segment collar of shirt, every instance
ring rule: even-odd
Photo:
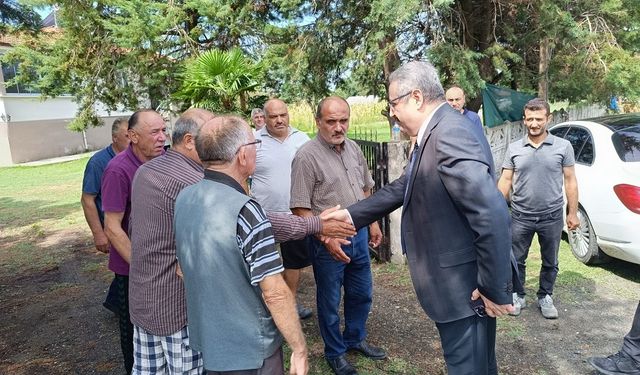
[[[125,151],[127,157],[137,166],[141,166],[143,163],[143,162],[139,160],[133,151],[133,147],[132,144],[129,144],[129,145]]]
[[[555,137],[547,131],[546,132],[547,136],[545,138],[540,144],[546,144],[553,145],[554,143],[554,139]],[[522,145],[525,146],[529,145],[533,147],[533,143],[531,143],[531,142],[528,135],[524,138],[523,136]]]
[[[274,137],[270,134],[269,133],[267,129],[267,128],[266,124],[263,128],[258,131],[258,134],[262,137],[264,136],[269,137],[280,142],[280,140]],[[294,134],[300,131],[290,126],[289,126],[288,130],[288,134],[286,138],[280,143],[282,143],[285,141]]]
[[[414,147],[419,147],[420,143],[421,142],[427,127],[433,116],[440,108],[441,107],[446,104],[449,105],[445,102],[443,102],[435,108],[434,109],[428,116],[423,123],[420,128],[416,139],[416,146]]]
[[[197,162],[183,154],[170,148],[165,152],[165,156],[168,158],[175,159],[181,159],[195,170],[199,172],[203,172],[203,168],[201,164]]]
[[[326,147],[332,151],[337,153],[341,153],[341,151],[338,151],[336,148],[337,145],[332,144],[328,142],[318,133],[317,135],[316,133],[316,137],[318,141],[322,146]],[[345,139],[341,145],[342,147],[342,151],[344,151],[347,145],[346,136]]]
[[[236,180],[229,176],[223,173],[216,171],[205,169],[204,172],[204,179],[205,179],[223,184],[233,188],[242,194],[246,195],[246,193],[240,184]]]

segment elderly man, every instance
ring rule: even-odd
[[[252,175],[251,194],[266,211],[290,213],[291,164],[296,151],[310,139],[306,134],[289,125],[289,117],[287,105],[281,99],[272,99],[265,102],[264,109],[266,117],[266,126],[254,134],[262,143],[257,153],[255,173]],[[284,269],[283,278],[291,290],[295,299],[299,283],[301,270],[311,264],[308,251],[307,239],[280,243],[280,246]],[[298,315],[302,319],[309,318],[312,314],[312,310],[297,304]]]
[[[109,242],[103,229],[104,223],[104,214],[102,209],[101,190],[101,182],[104,171],[109,161],[117,154],[126,149],[129,144],[127,119],[123,118],[117,118],[113,123],[111,129],[112,139],[112,143],[108,146],[94,154],[89,160],[85,168],[82,187],[81,203],[85,218],[91,230],[96,250],[105,253],[109,253]],[[117,314],[118,312],[117,306],[116,283],[114,278],[111,284],[105,301],[102,305],[106,308]]]
[[[258,108],[254,108],[251,112],[251,121],[255,129],[255,131],[258,131],[262,129],[265,125],[265,115],[262,109]]]
[[[552,118],[549,105],[546,101],[538,98],[529,101],[524,108],[524,123],[527,129],[527,136],[510,144],[505,155],[502,174],[497,185],[506,199],[511,198],[511,214],[512,248],[517,261],[521,285],[525,285],[526,261],[533,236],[537,234],[542,261],[539,277],[539,287],[537,293],[538,305],[543,316],[548,319],[558,319],[558,313],[552,298],[554,286],[558,271],[558,252],[562,233],[564,201],[562,192],[564,183],[567,205],[566,223],[569,230],[577,228],[580,222],[577,216],[578,202],[578,190],[574,167],[575,161],[573,147],[569,141],[549,134],[546,128]],[[513,295],[514,310],[511,315],[518,315],[526,305],[524,288],[518,288]]]
[[[260,144],[244,121],[238,117],[220,116],[206,123],[200,130],[196,138],[196,149],[205,169],[204,180],[185,188],[177,197],[175,209],[175,228],[178,259],[183,272],[186,291],[190,341],[193,348],[203,353],[204,365],[209,374],[282,374],[284,370],[281,333],[291,348],[291,374],[306,374],[308,370],[307,349],[295,308],[295,301],[281,274],[283,268],[280,256],[276,249],[271,226],[259,204],[248,196],[247,178],[254,172],[257,148]]]
[[[466,104],[466,97],[464,91],[458,85],[453,85],[447,90],[445,94],[446,100],[452,108],[458,111],[469,119],[475,125],[482,129],[482,123],[479,116],[476,112],[471,111],[464,108]]]
[[[341,247],[334,242],[324,243],[317,239],[313,239],[312,261],[317,288],[317,306],[320,331],[325,345],[325,358],[336,375],[356,374],[355,368],[345,359],[346,350],[355,350],[372,359],[382,359],[386,357],[385,351],[369,345],[365,340],[367,336],[366,325],[372,302],[372,280],[368,244],[369,231],[364,227],[346,244]],[[345,137],[349,126],[350,110],[348,103],[341,97],[328,97],[319,102],[316,114],[317,136],[299,149],[292,163],[291,208],[296,215],[309,216],[332,206],[353,204],[369,195],[374,183],[362,152],[356,143]],[[382,235],[377,223],[370,224],[371,244],[376,247],[382,240]],[[340,321],[339,310],[343,286],[345,325],[344,332],[340,332]]]
[[[172,135],[172,147],[164,154],[140,166],[133,180],[131,206],[131,246],[132,250],[129,274],[129,310],[134,329],[134,374],[203,374],[201,354],[190,347],[187,326],[187,317],[183,283],[176,273],[177,264],[173,225],[174,204],[178,194],[183,188],[201,180],[203,172],[195,147],[195,136],[200,126],[215,116],[211,113],[201,109],[189,109],[176,121]]]
[[[130,321],[128,301],[128,286],[129,264],[131,256],[131,245],[128,233],[131,204],[131,185],[136,171],[142,164],[164,153],[164,149],[166,125],[162,117],[155,111],[148,109],[144,109],[135,112],[130,118],[128,124],[128,133],[131,143],[125,151],[117,155],[109,162],[103,176],[102,185],[102,203],[105,214],[105,232],[110,243],[109,264],[109,269],[115,273],[118,295],[118,304],[120,327],[120,336],[125,368],[128,374],[132,372],[133,360],[133,328]]]
[[[360,227],[402,206],[402,245],[407,257],[413,283],[418,299],[428,316],[436,322],[449,374],[498,374],[495,353],[496,317],[514,310],[511,304],[513,288],[509,214],[505,200],[496,187],[492,154],[482,130],[445,103],[443,90],[436,69],[427,62],[412,61],[403,65],[389,76],[389,104],[391,113],[408,136],[417,136],[417,142],[404,174],[369,198],[347,208],[356,228]]]

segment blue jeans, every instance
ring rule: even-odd
[[[516,211],[512,211],[512,249],[518,265],[519,277],[524,290],[515,290],[521,296],[525,296],[524,286],[526,271],[526,266],[525,264],[534,234],[537,234],[540,247],[542,263],[539,278],[539,288],[537,292],[537,297],[542,298],[546,295],[552,295],[554,286],[558,271],[558,255],[559,245],[561,238],[563,223],[563,210],[559,209],[551,213],[538,216],[534,216]]]
[[[320,332],[325,345],[325,357],[330,360],[342,355],[350,348],[355,346],[367,337],[366,324],[372,301],[372,279],[368,246],[368,231],[366,227],[359,230],[355,237],[350,238],[351,244],[342,246],[343,251],[351,258],[351,262],[347,264],[335,260],[318,240],[314,236],[312,247],[312,262],[317,289],[317,310]],[[344,332],[340,333],[340,322],[339,309],[341,297],[341,291],[344,286],[344,304],[345,326]]]

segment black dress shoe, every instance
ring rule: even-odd
[[[334,359],[325,358],[333,371],[337,375],[356,375],[358,374],[354,367],[348,362],[344,354]]]
[[[387,355],[384,349],[376,347],[370,346],[365,340],[353,347],[349,348],[349,350],[354,350],[371,359],[378,360],[385,359]]]

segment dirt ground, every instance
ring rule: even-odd
[[[5,265],[0,252],[0,374],[123,374],[118,338],[117,319],[101,305],[111,276],[105,266],[107,257],[94,251],[87,233],[63,232],[39,240],[42,252],[57,257],[60,264],[44,268],[26,265],[17,270]],[[499,320],[497,354],[501,374],[595,374],[585,361],[589,356],[613,353],[618,350],[623,336],[630,327],[637,299],[613,297],[612,286],[597,285],[585,279],[580,288],[565,291],[558,287],[556,303],[561,315],[556,321],[545,320],[531,301],[519,318],[509,317]],[[375,264],[374,269],[374,303],[368,324],[370,341],[387,349],[390,358],[410,363],[412,374],[446,374],[436,328],[418,305],[405,267]],[[313,358],[321,358],[322,350],[316,320],[312,318],[303,323]],[[300,299],[306,306],[314,306],[314,286],[311,272],[304,272]],[[640,290],[637,283],[620,278],[616,289]],[[640,267],[629,264],[632,272],[640,272]],[[0,242],[0,250],[8,244]]]

